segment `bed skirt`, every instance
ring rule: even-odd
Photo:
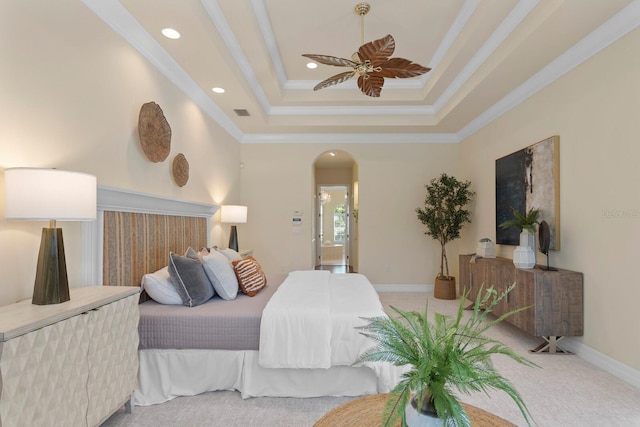
[[[401,372],[395,367],[380,364],[359,367],[337,366],[326,369],[269,369],[260,367],[258,363],[258,351],[198,350],[147,349],[139,351],[139,385],[132,397],[132,404],[142,406],[162,403],[180,396],[191,396],[210,391],[227,390],[238,390],[244,398],[269,396],[274,397],[297,397],[304,398],[326,396],[356,396],[388,392],[395,385]]]

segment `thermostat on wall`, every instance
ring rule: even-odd
[[[292,219],[292,230],[293,234],[301,234],[302,232],[302,218],[299,216],[294,216]]]

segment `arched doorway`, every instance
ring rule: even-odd
[[[352,272],[357,271],[358,261],[358,231],[357,220],[358,198],[358,171],[356,163],[349,153],[339,150],[330,150],[318,156],[314,163],[314,198],[315,202],[313,243],[314,261],[315,268],[329,270],[336,272]]]

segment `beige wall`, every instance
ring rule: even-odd
[[[315,168],[315,180],[317,185],[345,185],[350,186],[353,178],[353,170],[352,166],[347,168]]]
[[[0,169],[19,166],[50,167],[88,172],[97,176],[98,184],[207,203],[240,202],[240,146],[131,47],[79,2],[32,2],[10,1],[0,3]],[[31,296],[41,229],[47,223],[4,221],[4,198],[2,194],[0,207],[0,305]],[[153,100],[161,106],[172,128],[172,148],[169,156],[163,163],[152,163],[143,156],[137,136],[137,121],[141,104]],[[79,286],[80,223],[59,223],[64,232],[70,286]],[[190,163],[190,180],[182,189],[174,184],[170,174],[171,160],[182,151]],[[213,243],[226,242],[226,231],[216,224],[212,226]],[[47,7],[66,10],[54,16],[66,16],[65,22],[53,21]],[[0,173],[0,190],[3,194],[4,178]]]
[[[566,75],[463,142],[461,146],[460,169],[462,177],[472,181],[478,194],[475,206],[475,221],[465,234],[461,248],[463,252],[473,252],[476,241],[483,236],[495,237],[494,160],[552,135],[560,136],[560,187],[561,251],[551,253],[552,265],[584,273],[585,312],[584,344],[635,369],[640,369],[640,339],[637,331],[638,323],[637,304],[640,299],[640,288],[635,263],[640,253],[640,143],[640,53],[640,30],[636,30]],[[501,247],[499,253],[511,258],[513,247]]]
[[[416,207],[422,206],[424,195],[424,185],[442,172],[456,173],[459,145],[453,144],[287,144],[243,144],[241,149],[244,166],[242,170],[242,202],[248,205],[251,219],[243,225],[240,245],[252,248],[267,272],[282,278],[289,270],[308,269],[313,265],[312,223],[314,186],[313,177],[313,165],[318,155],[328,150],[338,149],[349,153],[357,164],[359,184],[358,258],[360,272],[367,275],[373,284],[432,284],[438,268],[439,246],[423,234],[424,230],[414,211]],[[304,210],[302,233],[294,235],[291,224],[294,210]],[[455,242],[450,246],[451,254],[457,254]]]
[[[635,31],[460,144],[238,144],[80,2],[28,2],[15,0],[0,2],[0,169],[18,166],[53,167],[95,173],[99,184],[208,203],[246,203],[249,207],[249,222],[238,226],[241,247],[252,248],[270,276],[283,276],[288,270],[309,268],[312,264],[313,163],[319,154],[334,148],[349,152],[356,162],[359,185],[359,270],[377,284],[431,284],[438,268],[439,249],[416,219],[414,209],[423,204],[424,184],[444,171],[471,180],[478,195],[473,205],[473,223],[465,228],[462,239],[448,246],[453,271],[457,271],[457,253],[474,252],[477,239],[494,235],[494,160],[551,135],[560,135],[562,251],[552,254],[552,264],[585,273],[585,344],[639,370],[640,350],[636,304],[640,296],[633,260],[640,254],[639,144],[640,80],[640,31]],[[4,221],[4,205],[0,204],[0,305],[31,296],[41,223]],[[171,157],[158,165],[146,160],[139,146],[135,127],[140,106],[147,101],[159,102],[173,129]],[[80,229],[78,223],[64,223],[65,241],[71,285],[79,285]],[[169,173],[171,158],[182,151],[190,162],[190,181],[183,189],[174,185]],[[211,242],[225,244],[229,227],[220,226],[215,216]],[[293,210],[304,210],[302,234],[292,233]],[[47,8],[64,9],[64,22],[52,20]],[[500,255],[510,256],[512,247],[500,248]]]

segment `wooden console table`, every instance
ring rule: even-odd
[[[314,424],[314,427],[350,427],[354,426],[365,427],[378,427],[382,426],[384,407],[387,401],[388,394],[377,394],[356,399],[339,406],[330,411]],[[515,427],[515,425],[508,421],[495,415],[474,406],[463,403],[461,403],[468,415],[473,427]],[[401,426],[399,422],[393,427]]]
[[[504,258],[475,258],[471,255],[459,255],[460,277],[460,293],[470,288],[469,299],[474,302],[482,285],[485,289],[491,286],[499,293],[504,292],[511,284],[516,283],[515,287],[504,300],[494,307],[493,314],[500,316],[514,309],[530,306],[532,307],[508,317],[505,321],[532,335],[542,337],[545,341],[531,352],[546,352],[553,353],[557,351],[566,352],[557,342],[564,336],[579,336],[583,334],[583,274],[567,270],[547,271],[538,266],[531,269],[517,269],[511,260]]]

